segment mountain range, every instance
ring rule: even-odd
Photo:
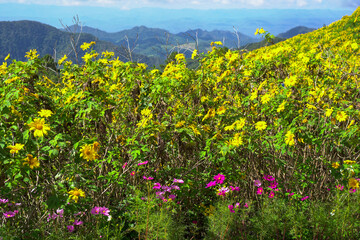
[[[42,57],[47,54],[52,56],[57,60],[65,54],[75,61],[81,61],[80,57],[85,53],[78,47],[84,42],[96,41],[94,48],[98,53],[106,50],[114,52],[123,61],[131,60],[145,63],[151,66],[157,66],[165,61],[166,58],[174,51],[184,53],[188,58],[196,47],[201,53],[209,50],[211,41],[222,41],[227,48],[235,48],[248,46],[252,49],[260,47],[264,45],[257,39],[238,32],[236,36],[235,32],[219,30],[208,31],[200,29],[189,30],[185,32],[181,32],[174,34],[164,29],[139,26],[129,29],[111,33],[98,29],[87,26],[73,25],[58,29],[52,26],[38,22],[32,21],[0,21],[0,59],[4,59],[7,54],[11,53],[11,58],[19,60],[25,60],[24,54],[31,49],[36,49]],[[279,34],[278,42],[301,33],[309,32],[316,29],[304,27],[296,27],[284,33]],[[71,43],[71,39],[75,40],[79,38],[76,49],[76,51],[79,55],[77,59]],[[131,59],[129,54],[131,51]]]

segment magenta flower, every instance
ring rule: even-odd
[[[261,186],[261,181],[259,180],[254,180],[254,186],[259,187]]]
[[[162,186],[161,188],[166,192],[171,192],[171,187],[167,186]]]
[[[6,217],[4,218],[10,218],[15,216],[15,213],[11,211],[9,211],[2,214]]]
[[[294,195],[294,193],[290,193],[289,196],[290,197]]]
[[[164,199],[165,197],[164,196],[165,192],[156,192],[156,197],[160,199]]]
[[[302,198],[301,201],[303,201],[309,198],[309,196],[306,196]]]
[[[58,216],[62,218],[64,213],[64,209],[57,209],[56,212],[58,215]]]
[[[155,183],[153,189],[161,189],[161,184],[159,183]]]
[[[240,208],[240,203],[239,202],[235,204],[235,208]]]
[[[269,198],[273,198],[275,194],[274,193],[272,190],[269,195]]]
[[[240,191],[240,189],[241,188],[237,187],[230,186],[231,191]]]
[[[229,190],[227,187],[223,187],[218,190],[218,194],[217,195],[221,196],[225,196],[227,192],[228,194]]]
[[[101,207],[100,209],[100,213],[104,215],[105,216],[109,216],[110,210],[109,209],[105,207]]]
[[[6,203],[10,200],[7,199],[0,199],[0,203]]]
[[[73,232],[74,230],[74,226],[72,225],[68,225],[67,228],[69,232]]]
[[[218,184],[222,184],[224,182],[225,178],[225,176],[221,174],[217,174],[219,175],[214,176],[215,182]]]
[[[263,192],[263,188],[261,187],[259,187],[256,193],[259,195],[261,195]]]
[[[181,179],[175,179],[174,177],[173,183],[183,183],[185,182]]]
[[[177,195],[171,194],[169,196],[170,199],[175,200],[176,196]]]
[[[273,176],[269,175],[265,175],[263,178],[264,180],[271,181],[275,181],[275,178]]]
[[[235,213],[234,206],[232,205],[228,205],[228,207],[230,211],[230,212]]]
[[[96,215],[100,214],[100,209],[101,211],[100,207],[95,207],[91,210],[91,214]]]
[[[354,193],[358,190],[356,189],[350,189],[349,191],[350,193]]]
[[[153,180],[154,178],[153,177],[149,177],[143,176],[143,179],[148,180]]]
[[[122,167],[124,170],[125,168],[126,167],[128,163],[126,161]]]
[[[18,210],[14,210],[15,215],[16,214],[20,212]]]
[[[171,188],[176,190],[180,190],[179,186],[175,185],[171,185]]]
[[[216,181],[213,181],[209,182],[205,188],[208,188],[216,185]]]
[[[83,215],[84,215],[84,213],[80,211],[80,212],[74,214],[74,216]]]
[[[138,166],[147,164],[149,162],[147,161],[139,163],[138,162]]]
[[[274,189],[276,189],[278,184],[275,180],[274,182],[270,184],[269,188]]]
[[[81,221],[75,220],[73,224],[78,226],[83,224],[83,221]]]
[[[343,190],[344,186],[340,185],[336,185],[336,188],[340,190],[341,192]]]
[[[250,207],[248,205],[248,203],[245,203],[244,207],[246,208]]]

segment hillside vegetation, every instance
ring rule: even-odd
[[[57,64],[62,67],[59,74],[48,74],[42,67],[41,61],[34,50],[28,52],[26,61],[7,60],[0,67],[0,150],[0,200],[11,205],[0,205],[4,215],[0,228],[0,236],[9,237],[16,236],[31,239],[89,239],[101,236],[113,239],[238,239],[308,239],[359,239],[360,217],[359,211],[360,103],[359,97],[360,7],[353,14],[318,30],[252,51],[232,51],[221,47],[221,42],[211,43],[211,51],[205,54],[192,53],[192,57],[200,62],[197,69],[189,69],[184,55],[179,53],[163,70],[148,69],[146,65],[120,61],[110,52],[96,52],[94,43],[85,43],[81,46],[84,64],[75,64],[64,56]]]

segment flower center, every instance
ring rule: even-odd
[[[43,125],[41,124],[36,124],[36,128],[35,126],[36,129],[41,131],[42,129],[43,131]]]

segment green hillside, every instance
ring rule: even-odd
[[[360,239],[360,61],[360,7],[353,14],[320,29],[251,51],[243,50],[230,50],[218,42],[212,42],[208,53],[193,52],[191,58],[199,63],[195,69],[190,69],[184,54],[176,54],[163,70],[149,68],[145,64],[121,61],[110,52],[97,52],[95,42],[81,44],[82,63],[76,64],[65,56],[57,62],[61,67],[58,75],[49,74],[34,51],[26,52],[26,61],[6,60],[0,67],[0,205],[3,216],[0,225],[0,235],[5,239],[99,239],[167,239],[336,239]],[[266,39],[266,30],[257,30]]]

